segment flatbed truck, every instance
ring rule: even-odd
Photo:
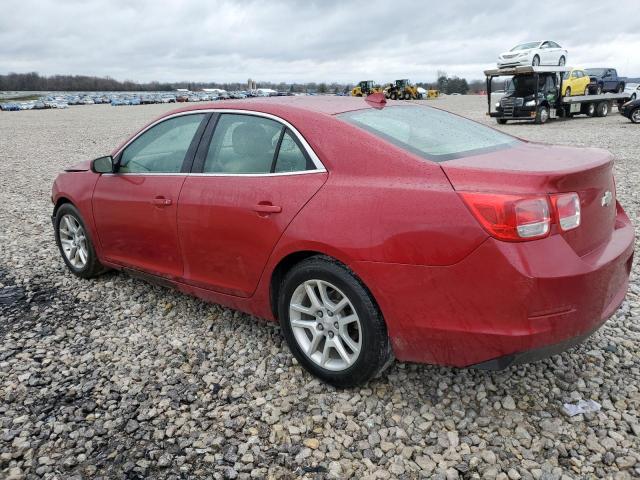
[[[488,102],[488,115],[496,119],[498,123],[503,124],[510,120],[528,120],[539,124],[546,123],[549,119],[562,118],[571,118],[575,115],[583,114],[589,116],[605,117],[612,110],[615,102],[619,106],[630,98],[629,93],[609,93],[597,95],[563,96],[562,91],[563,74],[570,68],[562,66],[520,66],[514,67],[488,70],[484,72],[486,77]],[[504,94],[494,106],[492,102],[493,80],[498,77],[511,77],[507,84]]]

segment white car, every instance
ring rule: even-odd
[[[624,92],[630,95],[630,100],[632,101],[638,99],[640,99],[640,84],[636,83],[629,83],[625,85],[625,89]]]
[[[567,63],[568,52],[555,42],[547,40],[545,41],[539,41],[523,43],[517,45],[507,52],[501,53],[498,58],[497,67],[499,68],[528,65],[538,66],[539,65],[552,65],[563,66]]]

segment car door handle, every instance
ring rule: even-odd
[[[261,204],[257,204],[254,208],[254,211],[265,214],[277,213],[281,213],[282,211],[282,207],[270,204],[264,203],[259,203]]]
[[[172,200],[170,198],[166,198],[162,196],[159,196],[154,198],[152,202],[154,205],[162,207],[166,206],[170,206],[172,204]]]

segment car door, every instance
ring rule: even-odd
[[[168,278],[175,279],[182,276],[183,266],[178,240],[176,218],[178,197],[198,143],[210,114],[195,113],[175,116],[161,121],[147,129],[133,140],[115,157],[116,173],[101,175],[94,190],[93,199],[93,211],[99,240],[106,259],[114,263]]]
[[[576,73],[578,78],[577,83],[577,91],[582,96],[586,91],[588,95],[588,88],[590,81],[589,76],[583,70],[577,70]]]
[[[540,64],[543,65],[548,65],[551,61],[550,45],[549,42],[543,42],[540,47]]]
[[[604,90],[607,91],[615,91],[617,87],[617,80],[614,74],[615,71],[612,69],[608,69],[605,73],[604,82]]]
[[[237,296],[248,297],[254,292],[272,250],[293,218],[326,181],[327,173],[311,149],[293,127],[261,114],[242,114],[227,112],[219,115],[215,122],[211,121],[199,148],[194,165],[194,174],[188,176],[181,191],[178,208],[178,227],[184,262],[184,281],[196,286]]]

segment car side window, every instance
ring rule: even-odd
[[[289,130],[286,130],[282,139],[275,164],[274,173],[301,171],[316,169],[315,167],[291,133]]]
[[[143,133],[125,148],[120,158],[119,173],[180,173],[187,152],[197,130],[206,114],[188,114],[168,119],[152,127]]]
[[[238,114],[220,114],[208,151],[203,170],[204,173],[233,173],[238,174],[261,173],[270,173],[277,145],[284,126],[278,122],[270,119],[258,116]]]
[[[544,48],[549,48],[550,44],[549,46],[549,42],[543,42],[541,46],[541,48],[546,49]]]

